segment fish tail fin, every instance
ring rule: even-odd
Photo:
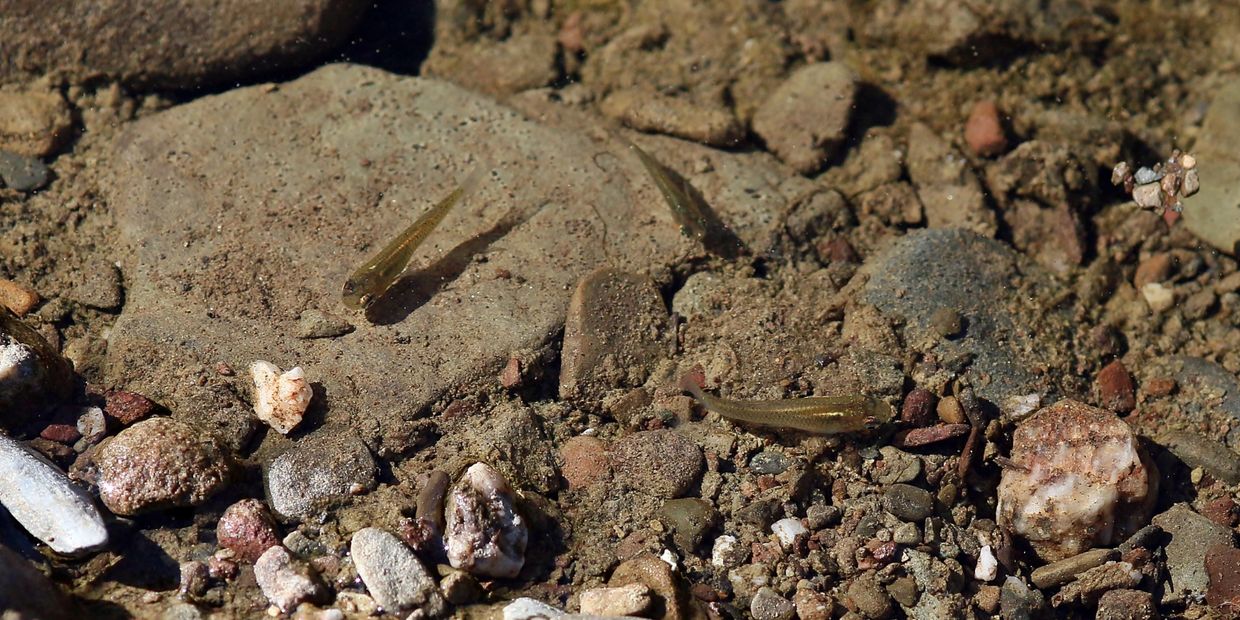
[[[695,367],[683,375],[679,382],[679,388],[690,393],[699,401],[703,401],[704,393],[702,387],[705,381],[704,371],[699,367]]]

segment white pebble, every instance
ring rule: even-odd
[[[1170,308],[1174,305],[1174,294],[1171,289],[1158,282],[1151,282],[1142,286],[1141,293],[1151,310],[1156,313],[1160,313]]]
[[[528,532],[525,520],[514,507],[514,498],[507,482],[502,475],[484,463],[476,463],[467,469],[448,499],[445,513],[446,523],[446,548],[450,566],[479,576],[509,578],[516,577],[524,563]]]
[[[679,570],[678,558],[670,549],[664,549],[660,555],[660,559],[669,565],[673,571]]]
[[[312,391],[300,367],[295,367],[282,374],[280,368],[269,362],[257,360],[250,367],[255,386],[255,413],[260,420],[282,434],[287,434],[300,423],[312,397]]]
[[[974,575],[975,579],[984,582],[990,582],[996,578],[998,569],[998,563],[993,553],[992,549],[988,544],[981,547],[975,568]]]
[[[565,612],[535,599],[522,597],[511,602],[503,608],[503,620],[552,620],[565,616]]]
[[[64,474],[41,455],[19,442],[0,435],[0,502],[23,528],[61,555],[80,556],[100,549],[108,543],[108,533],[102,517],[88,494],[70,482]]]
[[[1009,419],[1013,421],[1018,421],[1026,417],[1036,411],[1041,407],[1041,395],[1037,393],[1030,393],[1022,395],[1013,395],[1005,398],[1001,403],[1001,412]]]
[[[797,536],[808,533],[808,529],[803,525],[799,519],[791,518],[786,518],[775,522],[771,527],[772,532],[778,537],[782,545],[786,548],[791,547],[794,543]]]
[[[738,558],[739,552],[736,537],[729,535],[722,535],[715,539],[713,546],[711,564],[720,568],[730,568],[739,565],[740,561]]]
[[[1181,158],[1181,164],[1184,169],[1190,170],[1196,167],[1197,163],[1195,157],[1190,154],[1184,154]]]

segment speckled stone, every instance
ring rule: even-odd
[[[98,470],[98,485],[102,502],[116,514],[127,515],[176,506],[197,506],[224,487],[230,480],[231,460],[209,436],[183,422],[165,417],[156,417],[134,424],[100,446],[94,460]]]
[[[699,447],[681,433],[669,430],[635,432],[619,440],[613,446],[612,459],[617,480],[630,488],[663,498],[674,498],[684,496],[700,480],[704,467],[704,458]]]

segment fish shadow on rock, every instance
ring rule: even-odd
[[[366,319],[376,325],[390,325],[399,323],[430,300],[440,289],[443,284],[454,280],[462,274],[476,256],[484,252],[493,244],[518,226],[526,222],[546,205],[524,212],[513,212],[498,221],[489,229],[459,244],[436,261],[418,270],[409,272],[396,281],[389,290],[365,310]]]

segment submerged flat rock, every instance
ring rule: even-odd
[[[241,379],[216,372],[218,362],[243,369],[256,358],[306,369],[327,419],[352,426],[371,447],[402,449],[413,419],[441,398],[488,387],[514,351],[546,351],[561,331],[574,283],[603,264],[667,280],[667,266],[703,250],[683,235],[640,162],[596,133],[547,127],[482,96],[441,81],[398,76],[362,66],[330,65],[288,84],[239,89],[195,101],[136,122],[116,143],[117,173],[106,185],[123,239],[135,250],[125,266],[128,299],[108,341],[107,380],[150,395],[177,414],[204,420],[235,450],[249,438],[249,405],[240,400]],[[453,211],[416,254],[408,274],[364,317],[349,315],[340,300],[342,283],[353,270],[481,163],[489,170],[484,182]],[[298,339],[298,318],[312,310],[349,316],[358,329],[334,338]],[[722,214],[759,210],[737,226],[771,220],[781,201],[766,200],[758,208],[738,203],[719,206]],[[778,195],[776,174],[756,188],[760,193]],[[309,431],[324,420],[312,403]],[[708,198],[729,193],[706,183]]]

